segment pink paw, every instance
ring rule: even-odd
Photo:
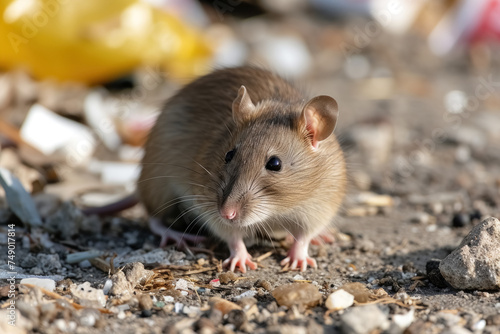
[[[306,270],[308,265],[316,269],[317,265],[316,260],[308,256],[304,258],[295,258],[291,256],[293,255],[289,255],[279,263],[283,266],[284,266],[290,263],[290,269],[294,270],[300,268],[300,271],[303,272]]]
[[[316,245],[326,244],[325,243],[331,244],[335,242],[335,236],[332,232],[328,231],[324,231],[319,235],[311,240],[311,244]]]
[[[242,273],[246,273],[246,266],[247,264],[249,268],[253,270],[257,269],[257,264],[251,260],[252,256],[245,251],[244,253],[240,252],[233,255],[233,254],[227,259],[223,262],[223,267],[229,267],[229,270],[233,272],[235,271],[236,267],[238,267]]]

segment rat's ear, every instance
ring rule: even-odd
[[[246,87],[242,85],[239,90],[236,98],[233,102],[232,106],[232,110],[233,118],[237,124],[241,124],[251,119],[252,115],[255,111],[255,106],[252,102],[248,93],[247,92]]]
[[[305,123],[306,129],[310,136],[311,143],[314,148],[318,148],[318,143],[327,138],[333,133],[338,119],[338,105],[335,99],[331,97],[322,95],[313,98],[307,103],[302,112],[302,118]]]

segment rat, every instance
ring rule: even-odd
[[[216,70],[189,83],[168,100],[151,131],[146,143],[141,172],[137,185],[138,196],[150,215],[149,223],[152,231],[162,237],[161,247],[171,239],[180,246],[201,241],[205,237],[188,233],[196,223],[227,243],[231,255],[222,263],[232,271],[258,268],[246,248],[244,239],[258,235],[272,236],[279,232],[288,232],[295,241],[280,264],[304,271],[310,266],[317,269],[317,262],[308,255],[309,243],[329,227],[341,204],[346,189],[346,168],[342,150],[333,132],[338,118],[338,105],[334,98],[323,95],[306,100],[302,92],[286,80],[268,70],[255,67],[244,66]],[[181,231],[163,225],[162,217],[171,215],[176,205],[183,211],[176,219]]]

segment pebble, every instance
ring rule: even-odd
[[[243,324],[246,320],[246,316],[242,309],[232,309],[227,315],[227,322],[234,325],[238,330]]]
[[[441,334],[472,334],[472,332],[463,327],[459,326],[454,326],[441,332]]]
[[[148,294],[141,294],[139,298],[139,306],[140,310],[144,311],[151,310],[151,309],[153,306],[153,302],[151,298]]]
[[[409,327],[415,319],[414,313],[414,309],[409,310],[406,314],[395,314],[393,317],[393,321],[399,328],[404,330],[405,329]]]
[[[115,273],[111,278],[113,284],[109,291],[109,295],[119,297],[123,301],[127,301],[132,297],[133,293],[133,288],[131,284],[127,279],[123,271],[118,271],[120,272]]]
[[[439,288],[444,288],[448,287],[448,285],[446,281],[442,275],[439,269],[439,266],[441,262],[441,260],[437,259],[430,259],[426,264],[426,273],[429,280],[432,284]]]
[[[385,314],[375,305],[367,305],[352,308],[348,310],[340,316],[341,326],[342,332],[346,334],[367,334],[377,330],[384,330],[389,328],[390,324]]]
[[[458,247],[442,261],[439,267],[441,273],[447,282],[455,288],[462,290],[498,290],[500,287],[500,266],[497,265],[500,261],[500,221],[495,218],[491,217],[484,220],[473,228],[471,232],[466,236]]]
[[[423,224],[427,224],[435,222],[435,219],[431,219],[434,218],[427,213],[425,212],[417,212],[410,217],[410,222],[414,223]]]
[[[452,221],[451,223],[452,227],[459,228],[469,225],[470,221],[470,217],[468,214],[464,213],[458,213],[453,216]]]
[[[102,289],[96,289],[91,286],[90,282],[85,282],[79,285],[74,284],[70,286],[70,290],[74,297],[78,298],[79,302],[82,306],[91,307],[104,307],[106,304],[106,299]]]
[[[224,315],[228,314],[230,311],[235,310],[241,310],[241,307],[234,303],[218,297],[213,297],[209,299],[208,303],[211,307],[213,309],[219,310]]]
[[[486,324],[489,326],[500,326],[500,314],[492,314],[486,318]]]
[[[244,298],[253,297],[257,294],[257,291],[253,290],[249,290],[245,292],[237,296],[236,296],[232,298],[236,301],[240,300]]]
[[[322,296],[317,287],[311,284],[307,283],[292,283],[290,284],[282,285],[272,291],[272,295],[280,306],[285,306],[290,307],[294,305],[302,305],[312,307],[318,304],[321,300]]]
[[[129,263],[124,266],[122,270],[124,273],[126,278],[131,284],[133,288],[138,285],[142,285],[154,275],[153,271],[145,269],[143,263],[137,262],[132,262],[134,263]]]
[[[329,295],[325,303],[325,305],[329,310],[336,311],[344,309],[349,307],[353,305],[354,301],[354,296],[342,289],[340,289]]]

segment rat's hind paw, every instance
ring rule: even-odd
[[[150,218],[149,223],[150,228],[153,233],[161,237],[160,247],[166,246],[169,241],[173,241],[176,245],[178,249],[183,249],[188,247],[186,241],[194,245],[198,243],[203,242],[206,238],[203,236],[199,236],[173,230],[164,226],[161,221],[157,218]]]
[[[317,265],[316,260],[308,256],[303,259],[295,258],[289,255],[279,263],[283,266],[287,264],[291,263],[290,267],[288,267],[292,270],[300,268],[301,273],[302,272],[306,271],[308,265],[316,269]]]
[[[251,256],[245,249],[245,252],[238,252],[235,254],[233,254],[227,259],[223,262],[223,267],[228,267],[229,265],[229,270],[234,272],[237,266],[239,268],[242,273],[246,273],[246,266],[247,264],[249,268],[253,270],[257,269],[257,264],[251,260]]]

